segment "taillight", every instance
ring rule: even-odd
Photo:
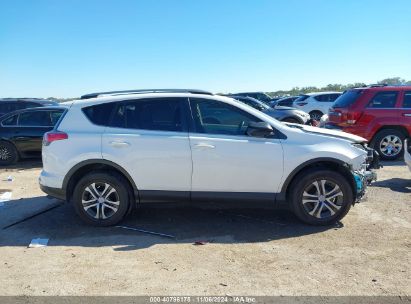
[[[56,131],[52,131],[45,133],[43,137],[43,145],[46,146],[50,145],[52,142],[62,140],[68,139],[68,134],[64,132]]]
[[[361,115],[361,112],[349,111],[345,113],[344,113],[342,117],[342,121],[346,123],[348,125],[353,125],[357,122]]]

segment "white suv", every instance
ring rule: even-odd
[[[284,124],[261,112],[227,97],[218,96],[203,91],[183,90],[158,90],[152,91],[116,92],[86,95],[84,100],[75,101],[63,115],[54,130],[44,135],[42,156],[44,167],[39,179],[42,190],[52,196],[72,202],[78,215],[88,223],[103,226],[116,224],[132,209],[141,203],[165,201],[169,202],[198,201],[249,201],[253,203],[268,202],[275,206],[288,205],[302,221],[311,224],[326,225],[339,220],[345,216],[352,205],[362,197],[371,175],[366,163],[372,159],[372,151],[365,146],[363,138],[347,133],[294,124]]]
[[[312,119],[319,121],[323,115],[328,113],[329,109],[333,106],[334,102],[342,93],[340,92],[319,92],[315,93],[310,93],[302,95],[296,99],[293,103],[293,107],[294,107],[307,113],[309,113]]]

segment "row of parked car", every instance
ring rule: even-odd
[[[340,130],[367,138],[370,146],[377,150],[383,159],[392,160],[402,156],[407,147],[404,141],[411,133],[411,86],[397,86],[373,85],[368,87],[354,88],[343,93],[335,92],[320,92],[274,99],[262,92],[252,92],[240,93],[225,95],[248,105],[278,120],[288,123],[304,124],[317,126],[322,117],[324,128]],[[0,137],[0,164],[4,165],[16,162],[19,158],[34,157],[40,156],[42,137],[44,133],[52,129],[63,112],[65,105],[49,100],[30,98],[8,99],[0,99]]]
[[[309,114],[312,120],[318,121],[323,120],[325,128],[340,130],[360,136],[368,140],[370,146],[377,150],[382,158],[388,160],[393,160],[402,156],[407,147],[404,140],[411,136],[411,86],[400,86],[373,85],[366,87],[354,88],[343,93],[337,92],[326,92],[314,93],[288,97],[282,99],[267,101],[271,106],[275,108],[279,106],[290,106]],[[242,93],[246,95],[251,93]]]

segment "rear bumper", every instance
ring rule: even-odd
[[[64,190],[59,188],[54,188],[45,186],[41,184],[40,185],[40,189],[47,194],[55,198],[62,200],[66,200],[66,194]]]

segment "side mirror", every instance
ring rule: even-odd
[[[265,122],[250,122],[247,128],[246,133],[248,136],[265,138],[269,138],[274,136],[274,131],[271,125]]]

